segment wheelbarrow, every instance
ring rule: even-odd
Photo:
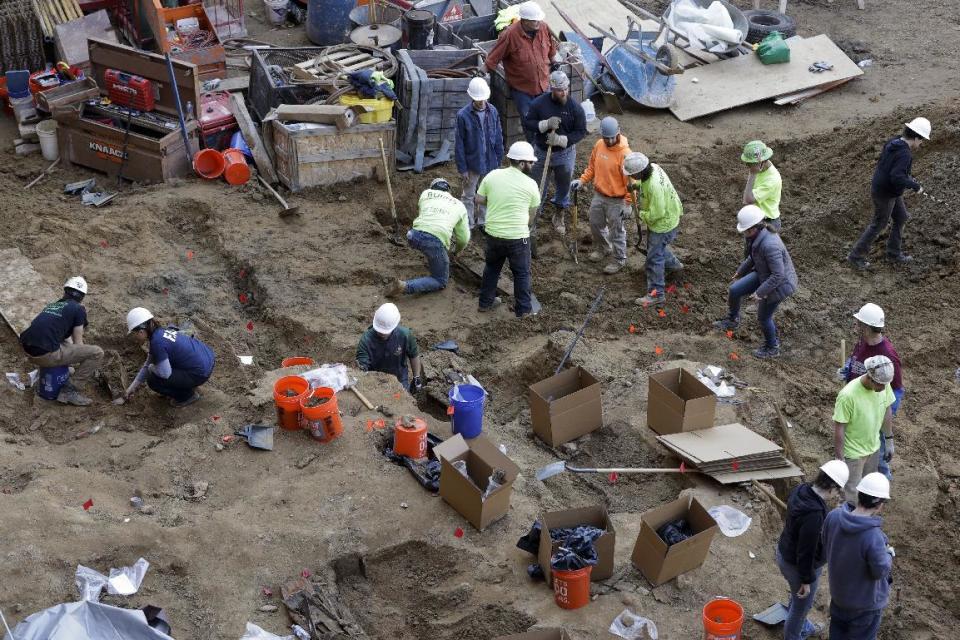
[[[656,47],[654,43],[658,35],[656,32],[644,32],[631,21],[626,39],[620,39],[612,32],[590,23],[590,26],[615,43],[605,56],[612,74],[629,97],[639,104],[652,108],[663,109],[670,107],[676,82],[675,75],[684,71],[676,66],[672,49],[667,45]]]

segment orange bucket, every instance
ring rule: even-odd
[[[319,387],[300,397],[301,419],[301,427],[310,431],[313,438],[323,443],[330,442],[342,434],[343,428],[338,408],[336,396],[333,389],[326,387]]]
[[[576,609],[587,605],[590,601],[590,578],[593,566],[588,566],[581,569],[573,570],[552,570],[555,601],[558,606],[565,609]]]
[[[704,640],[740,640],[744,614],[743,606],[729,598],[718,597],[707,603],[703,609]]]
[[[307,357],[296,356],[292,357],[289,357],[282,360],[281,365],[283,368],[301,365],[314,365],[315,361],[311,358]]]
[[[284,430],[297,430],[301,429],[300,420],[300,398],[306,395],[310,388],[308,381],[300,376],[286,376],[277,380],[274,386],[274,397],[276,408],[278,425]]]
[[[193,167],[196,173],[202,177],[210,180],[218,178],[223,174],[225,167],[225,160],[222,154],[218,151],[214,149],[204,149],[199,151],[194,155],[193,162]]]
[[[242,185],[249,181],[251,176],[251,172],[244,155],[240,150],[233,148],[223,150],[222,154],[225,164],[223,175],[226,181],[232,185]]]
[[[396,421],[394,432],[394,441],[393,450],[395,454],[404,456],[414,459],[420,459],[427,456],[427,425],[424,419],[411,416],[403,416]]]

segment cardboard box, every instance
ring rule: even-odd
[[[649,375],[648,393],[647,426],[660,435],[664,435],[713,427],[715,418],[717,399],[714,393],[697,379],[695,375],[681,368],[677,368]]]
[[[467,441],[458,433],[434,448],[434,454],[441,460],[440,496],[476,528],[482,530],[495,521],[506,515],[509,510],[512,485],[520,469],[490,441],[482,435]],[[481,499],[493,469],[502,469],[506,475],[506,481],[485,500]],[[460,473],[451,463],[460,460],[466,461],[469,478]]]
[[[541,532],[538,561],[542,568],[548,585],[552,584],[552,573],[550,567],[550,559],[561,543],[552,541],[549,534],[549,529],[591,525],[607,531],[594,543],[599,557],[598,564],[594,566],[591,575],[591,581],[603,580],[612,576],[614,567],[615,541],[615,531],[605,506],[593,506],[546,513],[541,516]]]
[[[593,375],[581,367],[574,367],[530,386],[529,402],[533,429],[537,436],[551,446],[555,447],[598,429],[603,425],[603,419],[600,384]]]
[[[523,633],[497,637],[492,640],[570,640],[570,637],[564,629],[554,628],[542,629],[534,630]]]
[[[676,500],[641,514],[641,526],[631,559],[634,566],[655,586],[700,566],[706,558],[713,538],[718,528],[715,521],[698,501],[691,496],[682,496]],[[687,519],[696,535],[670,547],[657,535],[657,530],[665,524],[681,518]]]

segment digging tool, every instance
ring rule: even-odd
[[[583,40],[597,57],[603,65],[610,69],[610,65],[603,54],[573,21],[563,10],[559,8],[555,2],[550,3],[558,13],[568,24],[581,40]],[[618,114],[624,114],[623,108],[618,97],[613,93],[603,88],[585,69],[585,72],[590,80],[601,94],[603,98],[605,107],[609,111]]]
[[[569,472],[581,474],[608,474],[612,473],[623,474],[669,474],[700,473],[695,469],[688,468],[683,464],[677,468],[591,468],[570,466],[566,461],[559,461],[547,465],[537,472],[536,478],[541,481],[565,472]]]
[[[647,253],[642,244],[643,238],[643,234],[641,224],[641,218],[639,206],[639,192],[634,189],[632,196],[632,200],[631,204],[637,228],[637,239],[635,248],[646,257]]]
[[[257,177],[261,184],[266,187],[283,208],[278,212],[278,216],[285,217],[299,214],[299,206],[291,207],[285,199],[258,173]]]
[[[390,174],[390,169],[385,150],[383,139],[379,138],[379,144],[381,153],[381,157],[390,203],[390,209],[394,224],[394,233],[389,239],[391,243],[397,246],[406,246],[401,236],[399,220],[397,216],[395,201]]]
[[[535,213],[529,232],[529,238],[531,253],[531,258],[538,258],[538,253],[536,247],[536,237],[538,220],[545,204],[546,192],[546,183],[549,172],[552,153],[552,147],[548,143],[539,187],[540,197],[540,203]]]
[[[117,186],[121,188],[123,180],[123,172],[127,165],[128,153],[128,147],[133,110],[128,107],[121,153],[121,162],[117,176]]]
[[[348,387],[364,405],[369,410],[378,412],[387,417],[393,417],[394,413],[382,405],[378,405],[374,406],[372,402],[361,392],[357,389],[355,385]]]
[[[578,265],[578,215],[579,193],[579,189],[573,191],[571,198],[571,221],[572,239],[568,247],[573,259],[574,263]]]
[[[593,302],[588,310],[583,322],[574,338],[571,342],[559,364],[555,372],[555,375],[560,373],[562,369],[582,335],[590,319],[597,308],[605,292],[605,286],[601,286]]]
[[[24,187],[25,190],[33,187],[49,174],[58,166],[60,162],[60,158],[59,157],[39,175],[33,180]]]

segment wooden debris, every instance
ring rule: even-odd
[[[232,111],[242,132],[244,139],[253,154],[257,169],[269,183],[274,184],[278,179],[275,169],[265,148],[259,133],[248,110],[241,94],[231,93]]]

